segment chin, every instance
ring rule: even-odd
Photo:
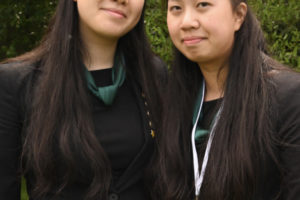
[[[184,54],[186,58],[193,62],[194,62],[198,63],[199,61],[199,57],[195,55],[188,54]]]
[[[122,32],[118,32],[114,31],[115,32],[107,32],[103,33],[103,32],[100,34],[98,35],[101,35],[108,39],[112,39],[117,40],[126,34]]]

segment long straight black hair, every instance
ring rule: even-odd
[[[74,175],[82,176],[80,180],[90,185],[86,195],[86,199],[106,199],[111,181],[111,169],[109,160],[94,133],[94,128],[82,62],[82,58],[86,53],[79,32],[79,19],[76,2],[69,0],[59,0],[55,14],[41,43],[36,49],[21,56],[7,61],[8,62],[16,61],[23,63],[33,64],[35,73],[31,86],[26,93],[26,115],[25,119],[23,153],[22,157],[24,173],[32,172],[35,178],[32,195],[37,198],[43,197],[49,192],[59,193],[74,180]],[[161,105],[156,83],[153,77],[157,77],[156,71],[154,67],[154,57],[150,49],[144,30],[144,9],[142,15],[135,28],[119,40],[118,49],[123,52],[125,58],[127,75],[136,80],[148,99],[153,117],[154,123],[159,121],[159,109]],[[78,165],[78,160],[83,164]],[[89,176],[82,172],[88,172]]]
[[[215,136],[213,141],[200,199],[219,200],[243,200],[252,199],[257,189],[258,177],[264,174],[266,159],[270,157],[278,165],[274,150],[277,140],[274,136],[274,126],[272,117],[276,116],[272,108],[276,103],[274,95],[274,84],[270,72],[274,69],[282,67],[267,55],[266,43],[259,23],[249,8],[240,30],[235,33],[235,40],[229,63],[229,73],[224,87],[223,108],[215,130]],[[157,157],[154,162],[153,173],[153,195],[154,199],[173,200],[184,200],[194,198],[194,184],[190,135],[191,131],[193,111],[197,94],[201,85],[202,75],[197,64],[189,60],[175,48],[174,53],[174,61],[172,65],[165,105],[162,130],[158,137]],[[230,0],[233,8],[246,0]]]

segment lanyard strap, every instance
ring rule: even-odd
[[[215,120],[211,123],[213,123],[210,133],[205,152],[203,160],[200,175],[199,172],[199,164],[197,151],[196,146],[195,137],[197,126],[198,121],[200,117],[201,112],[204,100],[205,92],[205,82],[203,78],[203,81],[202,86],[200,91],[201,99],[200,103],[196,120],[193,126],[191,137],[193,156],[194,175],[195,183],[195,192],[196,200],[197,200],[199,195],[200,195],[200,191],[202,186],[206,168],[208,163],[209,155],[211,149],[211,145],[214,137],[215,129],[218,120],[219,120],[221,109],[222,111],[222,106],[221,106],[216,115]]]
[[[193,156],[194,175],[195,185],[195,192],[196,198],[200,192],[201,185],[202,183],[200,182],[199,169],[198,156],[196,148],[195,139],[195,135],[198,121],[200,117],[201,112],[204,99],[205,91],[205,83],[204,78],[202,84],[199,95],[203,95],[200,98],[200,102],[197,116],[195,122],[193,126],[191,137],[192,146]]]

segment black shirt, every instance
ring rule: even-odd
[[[202,107],[201,113],[201,117],[199,120],[199,125],[198,123],[199,128],[203,129],[208,131],[208,134],[201,137],[196,141],[196,147],[198,154],[198,160],[200,167],[202,164],[202,163],[206,147],[210,129],[211,129],[211,126],[217,113],[219,108],[222,101],[222,98],[213,100],[208,101],[204,101]]]
[[[105,151],[110,159],[114,177],[116,180],[121,175],[141,149],[144,142],[143,128],[142,125],[141,114],[139,110],[136,98],[132,86],[129,81],[126,79],[119,89],[112,105],[110,106],[105,105],[102,101],[91,93],[91,95],[93,106],[93,112],[96,135]],[[112,69],[90,71],[97,87],[112,85]]]
[[[199,127],[202,129],[209,130],[216,114],[220,106],[222,99],[220,98],[221,99],[217,99],[208,101],[204,101],[202,107],[201,119],[199,121]]]

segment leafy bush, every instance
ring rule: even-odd
[[[148,0],[147,3],[147,7],[145,15],[145,18],[146,32],[148,36],[152,46],[153,51],[158,55],[160,56],[168,63],[170,62],[172,58],[171,54],[172,50],[172,43],[170,37],[169,39],[168,30],[166,24],[166,14],[161,5],[160,0]]]
[[[0,7],[0,60],[4,58],[11,57],[18,55],[30,50],[38,44],[41,37],[44,32],[50,16],[54,9],[55,5],[55,1],[51,0],[25,0],[21,1],[1,0]]]
[[[31,49],[38,44],[44,31],[48,21],[54,10],[57,0],[27,0],[10,2],[12,0],[1,0],[0,7],[0,60],[8,57],[12,57],[23,53]],[[299,47],[300,35],[300,7],[299,0],[249,0],[249,3],[257,15],[260,20],[268,42],[270,44],[269,48],[272,55],[280,61],[290,66],[300,70],[300,51]],[[172,48],[171,41],[168,35],[168,31],[166,25],[166,15],[161,7],[160,0],[146,0],[147,5],[145,22],[146,26],[146,31],[148,35],[155,53],[160,55],[168,64],[172,58],[171,50]]]
[[[300,5],[299,0],[251,0],[250,4],[255,11],[260,21],[269,45],[269,49],[275,58],[283,63],[300,70]]]

